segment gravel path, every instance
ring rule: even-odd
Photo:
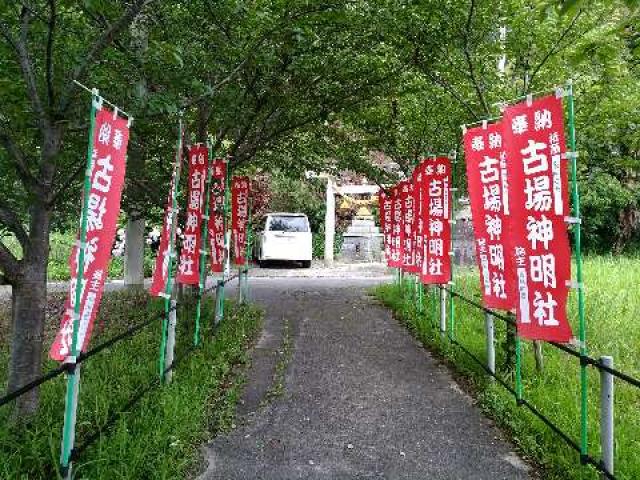
[[[236,428],[204,447],[208,467],[201,480],[226,479],[354,479],[358,478],[411,479],[530,479],[529,469],[498,430],[460,389],[446,370],[395,321],[387,310],[377,305],[365,292],[380,278],[356,278],[256,278],[251,281],[253,299],[265,306],[266,318],[263,334],[252,354],[252,366],[248,373],[248,382],[239,410],[240,419]],[[273,397],[273,393],[281,383],[282,393]],[[286,337],[290,348],[282,346]]]

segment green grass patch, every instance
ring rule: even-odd
[[[70,279],[69,258],[74,241],[75,241],[74,232],[51,232],[49,245],[50,249],[47,275],[48,281],[65,281]],[[124,256],[111,257],[109,265],[108,276],[112,279],[124,277]],[[145,277],[151,276],[154,266],[155,256],[151,250],[145,244],[143,262],[143,266]],[[22,258],[21,248],[16,238],[7,236],[2,238],[2,242],[19,258]]]
[[[459,348],[440,336],[438,328],[440,304],[434,290],[425,290],[423,315],[418,313],[412,283],[407,279],[403,289],[398,285],[384,285],[375,289],[375,294],[422,343],[441,355],[463,376],[484,410],[510,431],[521,452],[545,469],[545,478],[562,479],[595,479],[600,477],[593,468],[580,466],[578,454],[526,409],[516,405],[513,395],[497,383],[490,382],[485,372]],[[640,379],[640,298],[634,284],[640,276],[640,260],[630,258],[588,257],[584,263],[587,335],[590,356],[612,355],[615,367]],[[523,341],[523,373],[524,397],[579,444],[580,406],[579,360],[547,344],[543,344],[544,370],[536,372],[532,343]],[[638,479],[640,475],[640,390],[616,379],[615,384],[615,474],[618,479]],[[455,303],[455,338],[482,361],[486,360],[485,347],[484,312],[456,298]],[[598,371],[590,367],[588,371],[588,426],[589,454],[600,459],[599,405],[600,384]],[[501,378],[514,387],[513,367],[505,364],[505,351],[502,346],[506,335],[505,323],[496,318],[496,362]],[[456,271],[456,291],[476,300],[480,298],[479,279],[476,270],[464,269]],[[577,304],[572,293],[569,310],[573,328],[577,333]]]
[[[198,447],[220,431],[226,430],[231,424],[242,381],[242,375],[237,367],[246,361],[248,347],[258,331],[263,313],[256,308],[228,302],[225,308],[225,318],[215,330],[212,324],[214,303],[210,296],[203,303],[202,346],[180,363],[174,372],[173,383],[154,388],[147,394],[81,455],[75,466],[76,478],[107,479],[173,479],[188,476],[199,467]],[[83,364],[77,427],[77,444],[81,445],[87,436],[103,425],[112,412],[118,412],[129,399],[158,376],[158,353],[161,323],[159,319],[134,336],[89,359]],[[22,479],[57,478],[64,403],[65,380],[62,376],[45,384],[41,390],[41,407],[38,415],[28,425],[12,426],[7,405],[0,410],[0,478]],[[93,342],[94,346],[160,311],[163,305],[144,294],[117,292],[105,295],[98,322],[98,330]],[[179,308],[177,332],[176,357],[190,347],[193,339],[194,306]],[[6,363],[7,348],[0,349],[0,366]],[[44,369],[52,368],[54,363],[47,361]],[[1,370],[0,379],[5,378],[6,372]]]

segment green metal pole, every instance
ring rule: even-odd
[[[249,198],[249,209],[248,218],[247,233],[246,250],[245,285],[245,292],[244,299],[247,303],[249,299],[249,289],[248,276],[250,265],[250,258],[252,250],[252,242],[253,238],[252,225],[252,213],[253,203],[252,198]]]
[[[75,363],[79,353],[78,342],[80,311],[85,258],[85,248],[87,233],[87,219],[88,203],[91,187],[91,172],[93,164],[94,135],[97,110],[101,109],[101,100],[97,89],[93,89],[90,110],[90,119],[89,138],[83,189],[83,193],[78,250],[78,261],[76,275],[73,327],[71,351],[72,368],[67,377],[65,408],[61,454],[60,459],[63,476],[67,478],[71,477],[70,457],[75,439],[75,432],[77,405],[80,377],[80,366]]]
[[[451,291],[449,297],[450,323],[450,338],[455,341],[455,316],[454,293],[455,288],[454,275],[454,262],[455,258],[454,254],[455,238],[455,216],[456,210],[455,206],[457,199],[455,183],[456,181],[457,153],[455,150],[451,156],[451,190],[450,221],[451,228],[450,257],[450,283]]]
[[[573,225],[574,243],[574,251],[576,266],[576,272],[578,307],[580,351],[581,356],[587,356],[586,337],[586,326],[584,301],[583,278],[581,248],[580,200],[578,188],[575,119],[574,95],[572,81],[567,84],[568,98],[569,147],[571,151],[571,180],[573,211],[573,217],[579,220]],[[587,424],[588,420],[587,403],[588,399],[587,384],[587,365],[581,362],[580,373],[581,395],[581,454],[584,459],[588,452]]]
[[[227,264],[230,264],[230,235],[228,235],[228,216],[230,196],[230,163],[228,157],[226,160],[227,164],[225,170],[225,184],[223,208],[223,222],[225,257],[225,265],[223,266],[222,281],[219,298],[218,297],[219,304],[220,320],[224,319],[224,309],[225,287],[224,283]]]
[[[208,236],[209,204],[212,170],[212,156],[211,147],[209,144],[208,149],[207,179],[205,184],[204,209],[204,214],[201,220],[201,244],[199,264],[199,272],[200,276],[199,281],[199,289],[196,307],[196,313],[194,335],[194,346],[198,346],[200,341],[200,331],[201,309],[202,297],[206,282],[207,262]]]
[[[175,234],[177,219],[177,198],[179,190],[180,172],[181,172],[183,141],[183,123],[181,117],[179,121],[178,141],[177,139],[175,161],[174,165],[173,182],[171,194],[172,198],[171,203],[171,228],[169,240],[169,256],[167,278],[164,295],[164,308],[165,314],[163,319],[159,357],[159,371],[160,379],[164,381],[165,360],[169,317],[171,305],[171,299],[173,288],[173,260],[175,256],[174,245]]]

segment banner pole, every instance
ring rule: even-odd
[[[201,244],[199,266],[199,287],[198,296],[196,304],[196,313],[194,335],[194,346],[198,346],[200,341],[201,313],[202,296],[205,288],[206,282],[208,238],[208,225],[209,217],[210,193],[212,173],[212,150],[211,145],[208,145],[207,175],[206,179],[204,200],[205,204],[204,209],[204,214],[201,219],[200,225],[201,233]]]
[[[576,272],[579,327],[580,354],[583,358],[587,355],[586,338],[586,323],[585,318],[582,262],[581,247],[580,200],[578,188],[575,119],[574,95],[572,80],[567,83],[568,99],[569,147],[571,151],[571,187],[572,193],[573,215],[578,221],[573,226]],[[588,419],[587,404],[588,400],[587,383],[587,365],[581,361],[580,372],[581,396],[581,456],[583,463],[588,453],[587,423]]]
[[[76,277],[73,328],[71,351],[71,355],[65,362],[69,368],[67,380],[61,456],[60,455],[61,473],[64,478],[71,478],[71,454],[74,446],[76,419],[80,377],[80,366],[76,363],[79,352],[78,340],[80,313],[85,257],[85,246],[87,235],[87,217],[89,196],[91,188],[91,172],[93,163],[94,135],[97,111],[101,109],[101,100],[97,89],[93,89],[91,100],[89,138],[84,179],[79,242],[77,246],[78,252],[78,259]]]
[[[252,251],[253,232],[252,231],[252,220],[253,200],[251,195],[248,202],[249,204],[249,209],[247,231],[247,240],[246,251],[245,258],[246,256],[245,279],[245,294],[244,298],[247,303],[249,302],[249,286],[248,277],[250,265],[250,258]]]
[[[455,217],[456,210],[455,205],[457,198],[456,193],[457,189],[455,186],[456,178],[457,156],[457,152],[455,149],[450,156],[451,162],[451,188],[450,223],[451,228],[450,241],[450,279],[451,293],[449,297],[450,323],[450,336],[451,340],[455,340],[455,316],[454,293],[455,288],[454,275],[454,269],[455,257],[454,253],[455,243],[455,226],[456,222]]]
[[[217,299],[219,303],[219,317],[218,321],[221,321],[224,317],[225,280],[225,276],[228,271],[230,264],[230,234],[228,231],[228,214],[230,195],[230,161],[229,157],[225,157],[226,166],[225,169],[225,183],[223,209],[223,221],[224,243],[224,249],[225,253],[224,258],[224,263],[220,288],[220,294]]]
[[[169,258],[168,263],[167,278],[164,295],[164,308],[165,314],[163,319],[159,357],[159,371],[160,379],[164,381],[165,362],[167,343],[167,337],[169,318],[172,306],[171,300],[173,288],[173,260],[175,256],[174,246],[177,217],[177,197],[179,190],[179,185],[182,160],[183,138],[183,122],[181,116],[179,122],[178,138],[176,146],[176,152],[173,173],[173,183],[171,191],[171,210],[170,214],[171,222],[171,227],[169,241]],[[175,308],[178,308],[176,303]]]

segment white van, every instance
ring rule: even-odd
[[[255,253],[259,264],[262,268],[269,261],[292,261],[301,262],[303,267],[310,268],[312,256],[312,237],[307,216],[302,213],[270,213],[263,216],[258,229]]]

